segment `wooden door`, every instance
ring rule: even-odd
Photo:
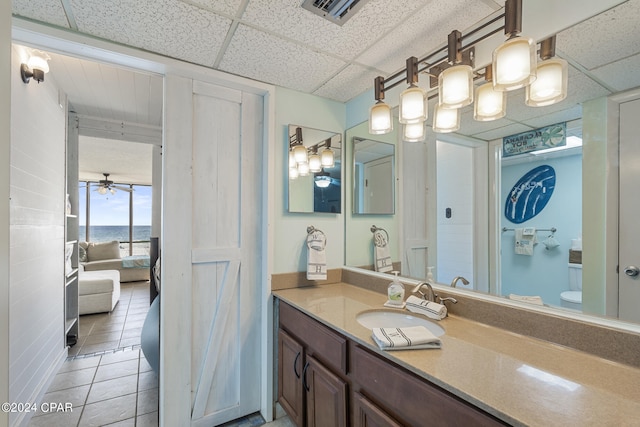
[[[355,393],[353,406],[355,418],[354,427],[401,427],[401,425],[374,404],[359,393]]]
[[[640,115],[640,99],[620,104],[620,140],[619,225],[619,318],[626,321],[640,322],[640,311],[637,306],[640,301],[640,275],[638,271],[640,267],[640,247],[637,242],[640,235],[640,223],[637,219],[640,215],[640,198],[638,194],[638,184],[640,180],[640,145],[637,140],[640,132],[640,125],[637,120]]]
[[[307,409],[307,426],[312,427],[343,427],[347,426],[347,386],[344,381],[332,373],[316,360],[312,357],[308,357],[304,375],[303,383],[306,384],[307,395],[306,399]]]
[[[294,423],[298,426],[303,426],[304,420],[304,397],[303,386],[301,377],[303,365],[305,358],[303,347],[298,342],[280,329],[278,336],[278,401]]]
[[[181,425],[204,426],[217,425],[260,410],[260,331],[260,294],[263,278],[260,253],[262,242],[262,148],[263,100],[260,96],[181,77],[168,76],[166,83],[166,116],[164,158],[162,268],[162,342],[160,417],[164,425]]]

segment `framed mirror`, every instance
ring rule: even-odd
[[[288,128],[288,177],[288,211],[295,213],[341,213],[342,201],[341,180],[341,170],[342,138],[340,133],[310,128],[291,124]]]
[[[395,213],[395,145],[375,140],[354,137],[353,142],[353,205],[353,214],[382,214],[387,215]]]

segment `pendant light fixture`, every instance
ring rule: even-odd
[[[321,171],[322,169],[321,158],[319,154],[317,152],[317,146],[312,149],[314,150],[309,156],[308,160],[309,172],[316,173]]]
[[[540,59],[543,61],[538,63],[537,70],[537,78],[531,85],[527,86],[525,100],[526,105],[537,107],[551,105],[561,101],[566,98],[567,94],[568,74],[568,62],[560,58],[555,58],[555,51],[556,37],[553,36],[542,41],[540,45]]]
[[[310,171],[309,168],[309,164],[305,162],[306,163],[300,163],[297,165],[297,169],[299,174],[299,176],[308,176]]]
[[[330,168],[334,167],[335,162],[335,158],[333,150],[331,148],[331,139],[327,139],[324,147],[320,153],[321,160],[321,164],[323,168]]]
[[[424,141],[425,137],[425,122],[419,122],[421,123],[405,124],[403,127],[403,140],[409,142],[420,142]]]
[[[328,188],[331,183],[331,179],[329,173],[322,171],[322,172],[315,174],[314,179],[315,186],[319,188]]]
[[[393,125],[392,114],[390,106],[382,101],[384,98],[384,78],[380,76],[377,76],[374,81],[375,98],[378,102],[372,106],[370,110],[369,127],[369,133],[374,134],[385,134],[391,132],[393,129]]]
[[[505,0],[505,24],[504,31],[509,39],[493,51],[493,85],[495,90],[510,91],[529,85],[536,79],[536,45],[532,39],[519,36],[522,25],[522,0]]]
[[[289,178],[291,179],[295,179],[299,177],[299,172],[297,166],[298,165],[289,168]]]
[[[308,163],[308,154],[306,149],[303,143],[302,131],[301,127],[297,127],[295,134],[295,140],[291,149],[295,160],[297,164]]]
[[[474,120],[479,121],[492,121],[504,117],[506,114],[506,91],[498,91],[494,90],[492,80],[493,79],[492,66],[488,65],[485,69],[484,79],[488,82],[476,88],[475,94],[474,115]]]
[[[406,76],[407,82],[410,86],[400,94],[399,111],[399,122],[403,124],[412,124],[424,122],[427,118],[428,114],[427,94],[426,91],[416,85],[418,82],[418,59],[412,56],[406,60]]]
[[[460,126],[460,115],[458,109],[454,109],[444,108],[441,106],[436,104],[434,109],[433,126],[433,131],[439,133],[447,133],[454,132],[458,130]]]
[[[444,108],[458,108],[466,106],[473,102],[473,71],[471,66],[467,64],[462,64],[462,35],[460,31],[454,30],[448,35],[448,63],[452,66],[443,70],[438,77],[439,95],[439,105]]]

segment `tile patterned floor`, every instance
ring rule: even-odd
[[[111,313],[104,313],[85,315],[80,316],[79,331],[78,343],[69,350],[69,356],[92,354],[125,347],[140,346],[140,333],[150,304],[149,297],[149,281],[131,282],[121,284],[121,295],[118,303]]]

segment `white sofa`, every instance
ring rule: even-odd
[[[85,271],[83,264],[79,265],[79,298],[78,302],[80,315],[98,313],[111,312],[118,302],[120,295],[120,274],[118,270],[109,270]]]
[[[144,266],[137,267],[134,263],[128,263],[124,262],[120,255],[119,241],[113,241],[111,242],[102,242],[98,243],[88,242],[79,242],[80,258],[80,262],[84,267],[85,272],[89,272],[107,270],[116,270],[120,272],[120,282],[144,281],[149,280],[149,270],[148,263]],[[124,265],[135,265],[132,267],[127,267]]]

